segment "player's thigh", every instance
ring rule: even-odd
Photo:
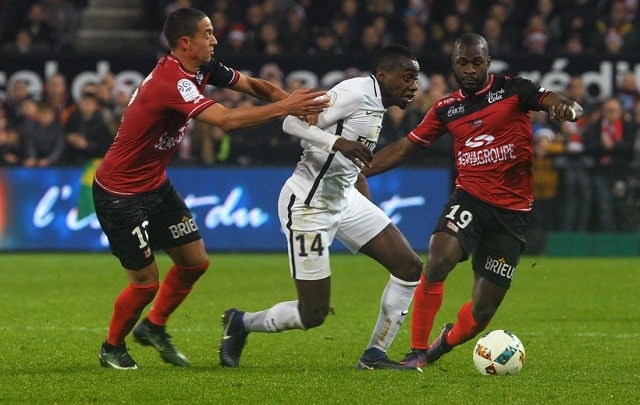
[[[172,251],[172,257],[179,265],[188,266],[195,266],[200,264],[207,258],[198,226],[193,217],[192,213],[182,198],[168,180],[164,185],[157,190],[147,194],[147,202],[150,220],[149,225],[149,235],[152,247],[156,249],[163,249]]]
[[[109,194],[94,184],[93,189],[94,203],[97,217],[106,236],[107,236],[112,254],[118,258],[125,269],[136,271],[147,268],[155,261],[149,238],[148,230],[150,219],[148,213],[144,208],[144,202],[142,196],[116,196]]]
[[[520,260],[520,256],[524,245],[523,241],[508,232],[503,231],[501,232],[487,233],[477,247],[473,257],[473,268],[475,272],[485,279],[501,288],[508,290],[514,277],[516,268]]]
[[[411,247],[408,241],[400,231],[393,223],[389,223],[384,229],[362,247],[360,251],[380,263],[395,276],[401,279],[409,281],[417,281],[422,271],[422,261],[418,255]]]
[[[362,247],[371,241],[384,230],[392,222],[389,218],[381,209],[360,193],[354,190],[347,198],[347,206],[342,210],[340,223],[335,236],[353,253],[360,251]],[[397,238],[395,242],[402,243]],[[391,234],[386,235],[391,238]]]
[[[330,246],[333,241],[340,218],[339,212],[323,210],[306,206],[303,201],[298,198],[285,187],[281,193],[278,203],[278,213],[281,224],[286,237],[290,268],[292,277],[297,280],[320,280],[329,277],[331,273],[330,264]]]

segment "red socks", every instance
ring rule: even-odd
[[[160,288],[157,298],[147,318],[154,324],[159,325],[165,325],[169,316],[184,300],[192,289],[193,285],[206,270],[209,265],[209,261],[207,260],[200,265],[191,267],[172,266],[165,277]]]
[[[483,325],[479,325],[474,318],[472,312],[472,302],[470,301],[462,306],[458,313],[457,319],[453,327],[450,331],[446,338],[447,342],[450,346],[455,346],[463,343],[473,338],[474,337],[487,327],[490,321]]]
[[[432,283],[428,282],[422,273],[418,286],[415,291],[413,308],[411,322],[411,348],[416,349],[427,349],[429,345],[429,338],[433,325],[435,317],[442,304],[444,288],[444,282],[438,282]]]
[[[136,323],[145,307],[152,301],[159,287],[157,283],[156,284],[141,286],[130,284],[120,293],[114,304],[114,309],[111,320],[107,337],[107,343],[114,346],[118,346],[124,343],[125,336],[129,333]]]

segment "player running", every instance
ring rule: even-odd
[[[361,251],[381,264],[392,274],[382,294],[379,316],[368,345],[355,367],[362,370],[379,369],[416,370],[415,366],[404,366],[387,358],[387,351],[406,316],[421,272],[422,262],[398,229],[378,207],[353,187],[361,168],[370,164],[380,131],[384,113],[389,106],[397,106],[404,109],[417,91],[418,63],[409,50],[399,45],[391,45],[380,50],[373,60],[373,75],[345,80],[332,88],[328,93],[332,105],[320,114],[317,126],[310,126],[296,117],[288,116],[283,125],[285,132],[301,138],[304,152],[293,173],[281,190],[278,205],[280,221],[287,239],[291,273],[298,291],[298,299],[280,303],[259,312],[246,312],[233,308],[226,311],[223,317],[224,329],[219,351],[221,366],[237,367],[249,332],[272,333],[295,329],[304,330],[322,325],[330,309],[331,270],[328,250],[335,237],[354,253]]]
[[[453,136],[457,170],[456,187],[437,222],[429,243],[427,263],[415,295],[411,321],[411,352],[402,360],[402,364],[420,367],[434,362],[454,347],[471,339],[486,328],[508,291],[525,243],[524,234],[533,202],[532,183],[533,139],[529,111],[546,110],[556,121],[576,120],[583,115],[583,108],[575,102],[522,78],[487,74],[491,61],[486,40],[478,34],[467,33],[456,40],[451,61],[455,78],[460,86],[459,90],[437,101],[417,127],[406,136],[389,145],[376,154],[371,167],[365,168],[361,174],[371,176],[398,166],[448,132]],[[467,259],[473,251],[474,282],[471,300],[463,305],[454,324],[446,324],[438,337],[429,346],[428,339],[437,313],[442,304],[445,278],[458,263]]]
[[[96,172],[93,189],[97,217],[109,241],[112,253],[119,259],[129,279],[129,284],[116,299],[106,340],[98,354],[102,367],[121,369],[137,369],[138,365],[129,354],[124,341],[146,306],[157,298],[147,317],[133,329],[134,339],[141,344],[156,347],[164,361],[177,366],[189,366],[188,360],[174,345],[165,328],[168,318],[187,296],[198,279],[208,268],[209,262],[198,227],[184,201],[167,177],[166,169],[183,136],[189,120],[196,119],[226,130],[256,125],[286,114],[304,115],[318,113],[328,103],[314,99],[326,92],[311,92],[307,89],[290,95],[266,81],[251,78],[211,58],[217,42],[210,19],[201,11],[194,9],[178,9],[168,16],[163,30],[171,49],[170,54],[160,59],[155,68],[143,81],[132,96],[113,143]],[[230,88],[273,103],[262,106],[228,109],[203,95],[206,84]],[[157,249],[164,249],[174,262],[161,284],[153,251]]]

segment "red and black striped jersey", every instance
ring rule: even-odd
[[[166,169],[183,136],[189,121],[215,102],[204,95],[204,91],[207,84],[223,87],[233,86],[239,79],[239,72],[213,59],[199,71],[195,73],[187,71],[174,56],[168,55],[160,59],[154,69],[141,83],[133,94],[119,126],[117,134],[96,172],[96,181],[104,190],[114,194],[127,195],[154,190],[166,181]]]
[[[533,201],[532,183],[533,177],[531,169],[534,156],[532,128],[529,111],[538,111],[542,109],[542,100],[550,92],[527,79],[490,74],[487,84],[479,91],[472,95],[466,95],[459,90],[437,101],[427,113],[420,124],[408,134],[408,139],[417,144],[426,147],[439,137],[449,133],[453,138],[453,144],[458,174],[455,182],[456,186],[463,189],[480,199],[498,207],[520,211],[530,211]]]

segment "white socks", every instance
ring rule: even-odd
[[[302,323],[298,309],[298,300],[295,301],[281,302],[268,309],[259,312],[251,313],[244,313],[243,320],[245,328],[248,332],[269,332],[273,333],[280,332],[284,330],[299,329],[305,329]]]
[[[367,349],[374,348],[386,353],[389,348],[406,317],[418,282],[407,282],[392,275],[383,292],[380,303],[380,310],[377,322],[367,347]]]

